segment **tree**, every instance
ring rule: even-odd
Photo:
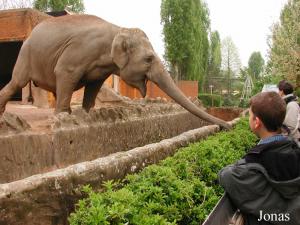
[[[211,74],[213,76],[219,76],[220,74],[221,64],[222,60],[221,49],[221,42],[220,37],[218,31],[215,31],[211,33],[210,38],[210,46],[209,65],[209,74]]]
[[[205,89],[208,90],[209,86],[212,85],[216,88],[215,89],[219,86],[215,81],[214,77],[218,77],[220,76],[221,64],[222,59],[221,54],[221,42],[220,37],[218,31],[215,31],[210,33],[210,44],[209,53],[208,66],[207,73],[205,81]]]
[[[23,8],[31,8],[32,6],[32,0],[1,0],[0,3],[0,9],[6,9]]]
[[[262,57],[260,52],[253,52],[250,57],[248,61],[248,72],[252,77],[253,78],[258,79],[262,72],[263,72],[264,66],[264,59]]]
[[[282,10],[280,17],[280,22],[274,25],[271,38],[269,41],[270,51],[268,66],[272,75],[278,76],[296,83],[296,87],[300,87],[300,22],[300,0],[289,0]]]
[[[240,70],[240,75],[241,79],[245,80],[247,77],[249,73],[249,68],[247,67],[242,67]]]
[[[240,73],[241,63],[239,56],[238,50],[237,48],[230,37],[226,37],[222,42],[222,48],[221,46],[222,56],[222,62],[221,67],[226,77],[227,83],[227,92],[229,96],[231,93],[231,78],[236,77],[238,77],[239,73]]]
[[[170,66],[171,71],[175,76],[175,80],[179,79],[198,80],[203,85],[204,78],[207,72],[209,48],[208,34],[210,23],[208,9],[205,3],[201,0],[162,0],[161,7],[161,22],[163,25],[163,32],[165,44],[165,55],[164,57]]]
[[[65,9],[67,7],[73,12],[80,13],[84,12],[84,7],[83,0],[34,0],[34,8],[35,8],[41,11],[61,11]]]

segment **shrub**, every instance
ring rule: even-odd
[[[104,184],[105,192],[94,192],[88,185],[83,189],[88,195],[87,199],[80,200],[76,207],[76,211],[70,215],[69,221],[71,225],[122,224],[164,225],[179,224],[198,224],[202,223],[219,199],[223,193],[223,189],[218,185],[217,178],[218,171],[225,166],[232,163],[242,157],[245,153],[245,149],[249,148],[255,144],[256,138],[249,129],[247,119],[242,119],[233,130],[226,132],[221,132],[202,141],[181,149],[173,156],[162,161],[157,165],[151,165],[138,174],[129,175],[121,182],[117,182],[109,181]]]
[[[214,94],[210,95],[212,94],[198,94],[198,97],[202,102],[205,107],[212,107],[212,106],[216,107],[220,107],[222,105],[223,101],[222,100],[222,96],[220,95]]]

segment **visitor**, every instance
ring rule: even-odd
[[[245,225],[268,225],[273,224],[296,225],[300,225],[300,150],[295,142],[281,134],[281,127],[285,117],[286,109],[286,105],[281,97],[275,92],[264,92],[256,95],[250,99],[249,124],[252,132],[257,135],[260,139],[257,145],[250,149],[242,159],[237,162],[222,169],[219,173],[219,181],[234,205],[238,208],[244,217]]]
[[[288,82],[284,80],[283,80],[278,83],[279,94],[285,101],[287,106],[286,111],[286,115],[283,124],[283,131],[297,142],[298,146],[300,144],[299,140],[300,136],[300,133],[298,129],[300,124],[299,125],[300,115],[300,111],[298,103],[297,98],[293,93],[294,90],[292,85]]]

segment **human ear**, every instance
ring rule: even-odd
[[[255,120],[254,124],[254,128],[257,129],[261,127],[262,123],[262,121],[256,116],[254,120]]]

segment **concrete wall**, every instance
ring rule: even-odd
[[[74,111],[72,115],[61,115],[53,121],[53,129],[43,133],[38,133],[29,131],[11,135],[0,135],[0,142],[1,150],[0,153],[0,183],[5,183],[39,173],[68,166],[72,164],[95,159],[116,152],[129,150],[135,147],[159,141],[163,139],[175,136],[185,131],[203,126],[207,123],[199,119],[175,104],[158,104],[155,106],[151,105],[132,107],[102,108],[92,111],[88,114],[80,109]]]

